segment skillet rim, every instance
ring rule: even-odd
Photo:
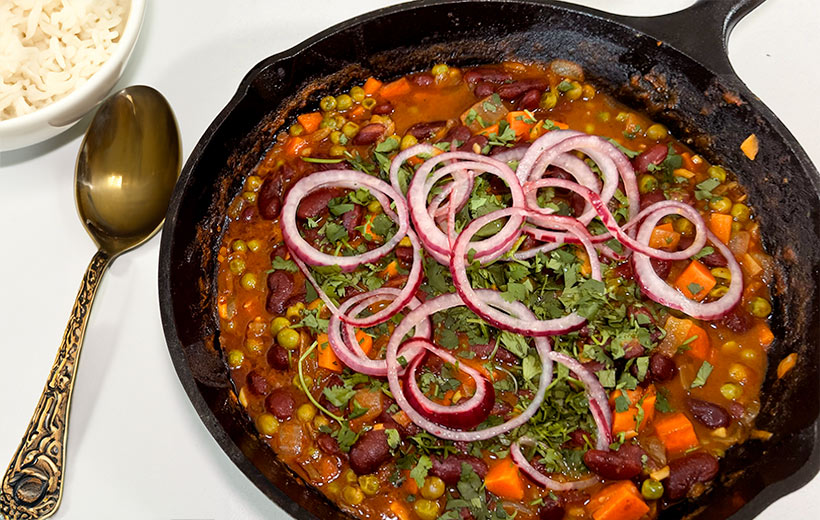
[[[235,443],[206,401],[192,372],[179,337],[173,310],[169,260],[176,238],[173,234],[163,232],[160,245],[159,268],[159,288],[160,312],[169,353],[180,381],[197,413],[210,434],[230,459],[260,491],[293,517],[302,518],[317,518],[268,480]],[[336,24],[285,50],[262,59],[247,72],[240,82],[235,93],[203,133],[185,163],[171,199],[165,225],[168,230],[176,229],[180,206],[193,173],[197,168],[204,152],[211,144],[215,135],[249,93],[253,83],[260,74],[272,66],[296,58],[316,44],[341,32],[381,17],[436,5],[450,4],[454,5],[473,3],[477,0],[419,0],[394,5],[374,10]],[[814,441],[810,455],[796,472],[764,488],[751,500],[731,515],[732,519],[754,517],[778,499],[802,487],[820,472],[820,414],[803,432],[813,430]],[[744,95],[755,112],[761,115],[775,129],[812,182],[812,190],[816,195],[820,190],[820,176],[805,151],[786,127],[768,107],[750,91],[732,69],[730,74],[715,72],[696,58],[680,50],[672,44],[666,45],[706,70],[712,75],[730,83]],[[522,4],[567,11],[596,19],[607,24],[615,24],[640,36],[655,38],[652,34],[631,24],[630,20],[645,20],[660,19],[667,15],[640,18],[617,15],[584,6],[549,0],[494,0],[499,3]]]

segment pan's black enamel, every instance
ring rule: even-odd
[[[621,100],[669,126],[674,134],[705,155],[738,173],[760,218],[766,248],[777,259],[773,328],[777,339],[770,352],[770,368],[764,387],[758,427],[775,434],[769,442],[750,441],[726,454],[716,486],[697,502],[687,502],[665,510],[660,518],[678,518],[697,511],[701,518],[752,518],[770,503],[808,482],[820,469],[818,438],[820,307],[820,221],[818,217],[820,177],[795,139],[769,110],[734,75],[725,53],[725,40],[735,22],[763,0],[702,0],[680,13],[650,18],[629,18],[555,2],[532,0],[440,0],[405,4],[371,13],[335,26],[296,47],[260,62],[243,80],[235,96],[206,131],[186,163],[171,203],[162,238],[159,272],[161,313],[170,354],[182,383],[203,422],[226,453],[259,489],[294,517],[332,519],[346,516],[293,475],[257,437],[240,409],[217,343],[217,320],[213,303],[216,257],[228,205],[251,167],[263,156],[280,127],[301,108],[374,72],[383,79],[428,67],[437,62],[461,65],[496,62],[510,58],[545,61],[560,57],[580,63],[591,78]],[[800,361],[788,378],[778,382],[774,373],[777,362],[788,352],[798,352]],[[739,143],[752,132],[761,140],[761,153],[753,163],[740,152]],[[683,28],[702,27],[697,34]]]

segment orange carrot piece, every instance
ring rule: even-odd
[[[787,356],[778,364],[777,371],[777,375],[778,379],[782,378],[790,371],[794,368],[798,359],[798,354],[792,353]]]
[[[621,394],[621,390],[615,390],[611,395],[611,402],[613,402],[613,423],[612,432],[616,435],[624,432],[627,439],[633,438],[649,424],[654,417],[654,407],[656,399],[656,394],[654,386],[650,386],[645,393],[639,389],[635,391],[627,391],[627,395],[630,402],[630,406],[626,411],[618,412],[615,408],[614,403]],[[643,412],[640,423],[638,423],[639,413],[639,405]]]
[[[336,372],[342,372],[343,368],[340,361],[333,351],[329,344],[328,335],[324,333],[317,334],[318,365],[323,368]]]
[[[405,76],[388,84],[384,84],[380,89],[379,92],[382,97],[386,99],[393,99],[409,93],[411,89],[411,85]]]
[[[684,296],[698,301],[702,300],[717,283],[714,277],[710,272],[709,269],[697,260],[693,260],[687,267],[678,277],[674,284],[681,292]]]
[[[382,278],[388,280],[398,275],[398,266],[397,261],[393,260],[382,270],[380,274]]]
[[[497,135],[499,131],[499,125],[496,123],[480,130],[478,133],[480,135],[490,136],[491,134],[495,134]]]
[[[699,441],[690,420],[682,412],[675,412],[655,421],[655,431],[658,437],[664,445],[669,454],[678,454],[697,446]]]
[[[485,478],[485,488],[499,497],[511,500],[519,501],[523,499],[524,493],[524,484],[519,472],[519,468],[509,456],[496,464],[490,469]]]
[[[307,141],[300,137],[290,137],[287,142],[285,148],[285,153],[290,157],[297,157],[301,149],[307,145]]]
[[[681,238],[681,234],[675,231],[671,223],[667,223],[660,226],[656,226],[653,230],[650,237],[649,246],[656,249],[667,248],[674,250],[678,244]]]
[[[639,493],[635,484],[626,479],[607,486],[593,496],[586,506],[587,511],[592,514],[593,520],[637,520],[649,512],[649,508]]]
[[[740,146],[741,150],[747,158],[753,161],[758,153],[759,149],[759,143],[758,139],[755,134],[751,134],[746,138]]]
[[[365,82],[363,86],[363,89],[366,95],[370,95],[371,96],[377,92],[381,88],[383,84],[382,82],[373,77],[369,77]]]
[[[765,347],[769,347],[774,340],[774,336],[769,326],[765,323],[758,326],[758,336],[761,346]]]
[[[696,324],[692,323],[687,334],[684,342],[688,341],[687,346],[686,354],[700,360],[706,360],[709,358],[711,351],[711,344],[706,330]]]
[[[506,119],[510,127],[515,133],[518,139],[526,135],[529,135],[530,131],[536,123],[535,118],[531,112],[527,111],[512,111],[507,113]]]
[[[418,485],[414,478],[410,478],[410,470],[402,470],[403,475],[405,479],[402,487],[406,490],[411,494],[418,494]]]
[[[553,120],[552,121],[553,125],[559,129],[560,129],[564,130],[569,129],[569,125],[565,123]]]
[[[323,116],[318,112],[314,112],[299,115],[297,119],[304,129],[306,134],[312,133],[318,129],[323,120]]]
[[[680,154],[682,158],[684,166],[687,170],[691,171],[695,171],[697,168],[697,164],[693,160],[690,152],[685,152]]]
[[[709,221],[709,228],[724,244],[728,244],[731,236],[733,218],[730,214],[711,213]]]
[[[373,346],[373,339],[370,335],[359,329],[356,332],[356,339],[360,347],[367,356],[371,350]]]
[[[358,105],[347,114],[349,120],[360,120],[365,113],[365,109],[362,105]]]

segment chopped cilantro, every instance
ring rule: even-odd
[[[385,430],[388,437],[388,445],[393,451],[400,446],[401,442],[401,437],[398,431],[394,428],[390,428]]]
[[[420,489],[423,486],[425,478],[427,477],[428,472],[432,467],[432,460],[426,455],[422,455],[415,466],[410,472],[410,477],[414,479]]]
[[[298,272],[298,267],[293,261],[277,256],[272,259],[272,266],[273,270],[283,270],[289,272]]]
[[[713,369],[713,367],[708,361],[704,361],[697,373],[695,379],[691,382],[690,388],[698,388],[704,386],[707,380]]]
[[[709,178],[697,184],[696,187],[695,196],[697,200],[703,200],[712,198],[712,192],[716,187],[720,185],[720,180],[713,178]]]

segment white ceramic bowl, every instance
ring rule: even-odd
[[[57,135],[68,129],[105,98],[123,74],[127,62],[137,41],[142,24],[146,0],[130,0],[125,26],[118,43],[109,59],[83,84],[65,97],[28,114],[6,120],[0,121],[0,151],[13,150],[38,143]]]

